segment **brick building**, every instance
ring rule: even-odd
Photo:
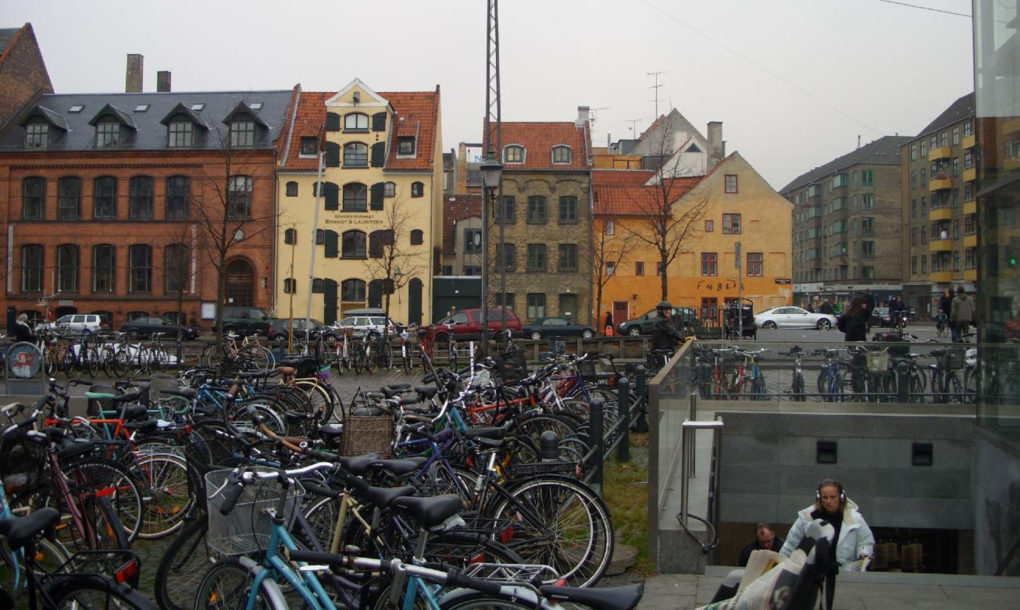
[[[4,131],[20,109],[33,100],[44,94],[53,93],[53,88],[31,24],[26,24],[20,28],[0,29],[0,132]]]

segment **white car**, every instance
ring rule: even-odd
[[[755,326],[762,329],[781,328],[816,328],[820,330],[828,330],[836,325],[836,317],[830,314],[813,313],[796,306],[784,306],[766,310],[754,315]]]

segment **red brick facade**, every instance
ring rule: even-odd
[[[5,49],[0,43],[0,131],[4,128],[26,104],[39,95],[54,91],[32,28],[31,24],[27,24],[18,30],[0,30],[0,40],[9,39]]]

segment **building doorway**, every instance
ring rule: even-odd
[[[254,306],[254,289],[255,281],[253,268],[246,260],[237,259],[227,264],[226,271],[226,283],[225,292],[226,304],[233,306],[250,307]]]

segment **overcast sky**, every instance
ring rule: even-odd
[[[595,145],[639,134],[657,116],[673,106],[704,133],[708,121],[722,121],[727,152],[739,151],[776,190],[806,172],[883,135],[914,135],[959,97],[973,90],[972,35],[968,0],[530,0],[503,0],[499,6],[502,118],[507,121],[573,121],[581,104],[593,108]],[[173,91],[289,89],[299,82],[305,90],[336,91],[357,77],[377,91],[442,89],[443,149],[456,148],[458,141],[479,142],[485,112],[486,0],[269,1],[185,0],[2,0],[0,28],[32,23],[57,93],[123,92],[126,54],[144,55],[144,90],[155,91],[156,71],[171,70]]]

